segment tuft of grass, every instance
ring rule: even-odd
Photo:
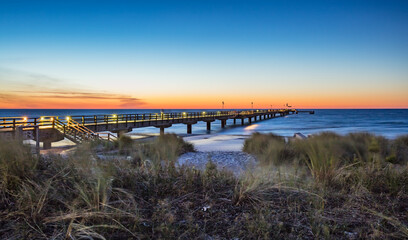
[[[341,154],[338,149],[338,143],[337,136],[330,135],[328,136],[324,135],[320,135],[320,136],[312,138],[302,142],[298,142],[297,146],[304,156],[304,160],[316,182],[325,185],[331,184],[334,178],[339,174],[341,170],[340,166],[341,162],[339,158]]]
[[[167,168],[169,167],[173,169],[175,168],[175,163],[179,156],[184,153],[189,152],[195,152],[194,146],[190,143],[186,142],[180,137],[175,134],[165,134],[160,136],[151,142],[144,144],[139,146],[138,152],[140,157],[144,160],[150,160],[157,169],[162,167]]]
[[[395,139],[391,144],[391,157],[394,157],[395,160],[391,163],[398,163],[402,164],[407,163],[408,159],[408,135],[404,135]]]
[[[245,140],[244,144],[243,151],[249,153],[256,155],[261,164],[267,165],[272,164],[279,166],[285,163],[292,163],[296,154],[295,150],[292,148],[291,144],[285,142],[285,138],[272,134],[266,134],[254,133],[250,138]]]
[[[38,158],[33,155],[29,146],[23,145],[22,141],[14,140],[10,140],[0,139],[0,191],[2,192],[13,191],[18,190],[24,180],[29,179],[35,172],[38,162]]]
[[[131,137],[128,136],[123,134],[124,135],[121,135],[117,141],[118,141],[119,152],[120,151],[122,153],[128,153],[132,150],[134,143]]]

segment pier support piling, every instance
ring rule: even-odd
[[[160,129],[160,135],[164,135],[164,129],[172,126],[172,124],[165,124],[163,125],[156,125],[155,127]]]
[[[211,122],[206,122],[207,124],[207,131],[211,131]]]
[[[226,120],[221,120],[221,128],[225,128],[226,124]]]
[[[241,124],[243,127],[244,123],[244,118],[241,118]]]
[[[187,124],[187,134],[192,134],[192,124]]]

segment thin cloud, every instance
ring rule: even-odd
[[[4,102],[9,103],[14,101],[18,99],[15,95],[4,93],[0,93],[0,102]]]
[[[39,84],[51,84],[49,83],[55,84],[59,84],[64,82],[65,80],[60,78],[48,75],[47,74],[35,73],[19,70],[14,69],[6,68],[0,66],[0,82],[7,82],[11,83],[18,82],[19,84],[32,85],[33,81],[34,82],[38,85]]]
[[[145,103],[143,103],[138,99],[126,98],[128,99],[121,99],[122,104],[118,106],[120,106],[122,108],[134,108],[139,105],[143,104]]]
[[[93,99],[122,100],[141,101],[141,99],[125,95],[106,93],[93,93],[71,92],[35,92],[37,93],[31,95],[32,97],[53,98],[75,99]]]
[[[84,105],[90,105],[115,107],[120,108],[133,108],[145,104],[141,99],[130,95],[105,92],[90,92],[82,88],[78,88],[74,89],[70,87],[66,86],[65,80],[53,77],[43,74],[31,73],[18,70],[4,68],[0,67],[0,84],[5,87],[0,92],[0,107],[17,106],[23,106],[27,107],[48,105],[73,106],[77,107],[80,101],[84,101]]]
[[[16,105],[23,106],[30,108],[34,106],[38,107],[39,106],[46,107],[51,105],[56,107],[61,106],[67,106],[78,107],[81,102],[85,103],[82,105],[97,106],[103,106],[105,105],[110,107],[125,108],[138,108],[136,107],[146,104],[139,98],[121,94],[99,93],[93,93],[71,92],[66,93],[62,92],[54,93],[46,93],[30,92],[26,91],[22,92],[8,93],[0,93],[0,107],[6,107],[11,105],[16,106]]]

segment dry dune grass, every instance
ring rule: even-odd
[[[299,239],[332,238],[336,239],[379,238],[408,238],[408,169],[407,161],[408,137],[404,136],[392,141],[368,134],[355,134],[340,136],[330,133],[325,133],[307,140],[286,142],[276,136],[255,134],[245,144],[244,150],[256,155],[260,162],[260,168],[237,178],[230,172],[218,170],[210,161],[204,171],[174,165],[178,155],[195,149],[175,135],[166,135],[153,141],[136,143],[124,137],[114,145],[98,142],[83,144],[68,159],[57,156],[33,156],[29,148],[17,142],[0,140],[0,239],[167,239]],[[97,151],[105,151],[118,149],[118,158],[109,161],[98,158]],[[132,157],[125,160],[119,154],[125,154]]]

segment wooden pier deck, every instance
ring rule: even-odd
[[[158,113],[131,114],[95,115],[73,116],[44,116],[32,118],[24,117],[0,117],[0,136],[11,137],[20,137],[23,139],[31,139],[37,142],[42,142],[45,149],[51,147],[51,142],[59,141],[66,138],[76,143],[88,140],[99,139],[113,141],[117,137],[111,133],[117,133],[117,136],[130,131],[134,128],[153,127],[160,128],[160,134],[163,134],[165,129],[170,127],[174,124],[186,124],[187,135],[192,133],[192,126],[198,122],[206,122],[207,130],[211,131],[211,123],[217,121],[221,122],[221,129],[226,126],[227,120],[232,119],[236,125],[239,120],[241,125],[248,124],[252,124],[253,121],[262,120],[285,116],[291,114],[297,114],[299,111],[295,109],[269,109],[265,110],[252,110],[236,111],[196,112]]]

